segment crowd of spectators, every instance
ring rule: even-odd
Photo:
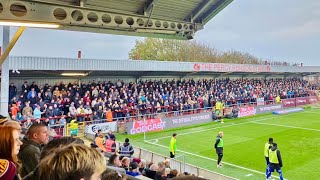
[[[53,180],[57,179],[62,180],[71,180],[69,179],[80,180],[88,179],[95,180],[130,180],[143,179],[166,180],[192,179],[199,180],[205,179],[186,173],[180,173],[175,169],[171,168],[169,159],[157,163],[147,163],[144,159],[132,158],[129,156],[122,156],[117,153],[113,153],[109,158],[105,157],[102,151],[95,148],[86,146],[83,140],[73,137],[63,137],[55,138],[49,141],[49,134],[46,126],[42,124],[33,124],[21,140],[20,139],[23,135],[19,123],[15,121],[0,120],[0,130],[3,134],[0,137],[0,161],[1,165],[0,180],[41,180],[39,179]]]
[[[91,120],[106,119],[111,122],[113,118],[122,118],[132,116],[156,113],[185,111],[202,108],[207,109],[214,107],[216,102],[220,101],[224,102],[226,106],[240,105],[246,103],[255,103],[258,98],[262,98],[266,101],[274,101],[275,97],[279,96],[283,99],[296,97],[307,96],[309,90],[315,90],[317,86],[299,78],[275,79],[230,79],[226,79],[176,80],[150,80],[126,83],[122,80],[116,82],[98,81],[100,82],[92,81],[87,84],[83,82],[79,84],[76,82],[66,84],[62,82],[52,86],[48,84],[38,86],[35,82],[29,85],[26,81],[21,88],[19,94],[16,87],[12,82],[9,88],[10,103],[9,101],[11,119],[18,120],[36,120],[41,118],[45,119],[45,124],[53,124],[70,122],[73,117],[77,117],[77,121],[89,120],[89,114]]]

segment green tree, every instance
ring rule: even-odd
[[[221,63],[241,63],[260,64],[263,62],[249,53],[243,53],[239,51],[232,50],[224,52],[220,52],[214,48],[211,47],[207,44],[198,42],[193,40],[193,41],[174,40],[168,39],[146,38],[145,39],[136,41],[135,46],[131,50],[129,54],[129,59],[135,60],[139,59],[144,60],[172,61],[202,62]]]

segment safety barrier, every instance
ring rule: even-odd
[[[228,176],[222,175],[222,174],[207,170],[190,164],[183,162],[185,160],[177,160],[178,158],[176,159],[170,159],[171,168],[173,169],[177,169],[180,173],[187,172],[193,174],[197,176],[201,176],[208,179],[223,180],[230,180],[237,179]],[[169,157],[143,149],[142,148],[134,147],[135,154],[132,156],[142,159],[146,160],[147,162],[151,162],[155,163],[162,162],[167,159],[169,159]]]

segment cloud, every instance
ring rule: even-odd
[[[299,25],[292,26],[283,28],[279,30],[270,33],[274,36],[277,38],[295,40],[304,38],[308,38],[315,35],[320,34],[320,20],[318,19],[314,19],[303,23]]]

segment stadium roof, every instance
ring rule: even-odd
[[[161,61],[125,60],[112,60],[90,59],[51,58],[49,57],[9,57],[9,70],[19,70],[21,74],[11,74],[12,77],[47,77],[49,76],[54,77],[61,76],[61,74],[66,72],[81,73],[92,76],[132,76],[136,77],[147,76],[178,76],[183,77],[189,75],[206,75],[210,76],[221,75],[239,75],[243,77],[254,75],[260,75],[264,76],[275,75],[310,75],[320,73],[320,66],[275,66],[263,65],[241,64],[208,63],[194,62],[183,62]]]
[[[194,33],[202,29],[205,24],[234,0],[0,0],[0,21],[10,22],[13,21],[17,22],[33,23],[45,25],[51,25],[61,30],[79,31],[101,33],[138,36],[148,36],[165,38],[184,39],[193,39]]]

